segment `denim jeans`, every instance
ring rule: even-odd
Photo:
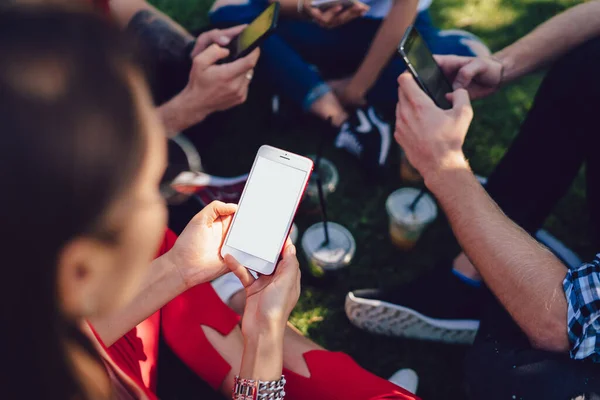
[[[276,32],[264,42],[261,48],[261,58],[257,72],[271,83],[276,92],[290,99],[307,110],[319,98],[331,90],[324,80],[346,77],[352,75],[360,65],[382,23],[380,19],[360,18],[335,29],[325,29],[312,22],[281,17]],[[464,37],[455,35],[439,35],[439,30],[433,26],[429,13],[426,9],[418,14],[415,24],[434,54],[452,54],[468,56],[473,55],[469,47],[461,43]],[[397,102],[397,88],[396,79],[405,69],[405,63],[398,56],[393,58],[383,70],[379,78],[367,94],[368,103],[388,106]],[[230,25],[250,22],[266,8],[267,3],[263,1],[251,1],[243,5],[228,5],[217,9],[210,14],[211,22],[216,25]]]

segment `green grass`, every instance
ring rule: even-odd
[[[397,156],[394,151],[390,174],[377,184],[367,179],[353,161],[330,147],[324,153],[340,167],[341,186],[329,199],[331,219],[348,227],[355,235],[358,250],[353,264],[329,287],[304,285],[301,299],[292,317],[294,324],[305,334],[329,349],[347,352],[368,369],[382,376],[388,376],[401,367],[413,367],[421,377],[420,395],[426,399],[463,399],[465,395],[462,385],[462,368],[466,347],[437,344],[372,336],[350,326],[343,311],[344,295],[351,289],[406,282],[431,268],[436,260],[454,254],[457,250],[446,221],[441,216],[426,233],[414,251],[405,254],[394,249],[387,239],[387,221],[384,206],[386,196],[401,185],[397,170]],[[260,87],[254,84],[248,104],[235,110],[227,119],[204,161],[223,174],[243,173],[249,169],[257,148],[264,142],[300,153],[314,153],[319,136],[312,125],[300,119],[285,123],[273,123],[267,109],[267,99]],[[467,29],[482,37],[493,50],[497,50],[519,38],[544,20],[579,2],[573,0],[436,0],[432,8],[435,21],[442,27]],[[475,118],[465,148],[474,170],[481,175],[488,175],[500,159],[516,133],[531,104],[543,74],[536,74],[504,89],[492,97],[475,103]],[[594,251],[589,240],[583,181],[580,177],[569,194],[561,202],[547,224],[548,229],[584,257],[589,258]],[[196,29],[206,22],[206,10],[211,6],[201,0],[155,0],[154,3],[190,29]],[[297,219],[301,232],[317,221],[317,217],[301,216]]]

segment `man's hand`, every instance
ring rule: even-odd
[[[467,89],[472,100],[485,97],[495,92],[501,86],[503,79],[503,71],[504,67],[500,61],[492,57],[465,57],[449,55],[436,55],[434,57],[447,77],[452,81],[454,90],[461,89]]]
[[[186,288],[190,288],[198,284],[211,281],[229,271],[220,254],[222,245],[234,215],[237,209],[237,205],[215,201],[208,205],[191,220],[179,237],[172,249],[165,255],[171,263],[175,265],[184,280]]]
[[[311,5],[312,0],[304,0],[305,3],[304,8],[308,16],[317,24],[324,28],[330,29],[338,27],[366,14],[370,7],[360,2],[356,2],[352,6],[344,8],[342,5],[337,5],[329,8],[323,11]]]
[[[245,102],[248,94],[248,88],[252,78],[254,68],[258,60],[260,53],[258,48],[247,56],[225,64],[216,64],[220,60],[226,58],[229,54],[229,50],[220,46],[229,44],[231,39],[244,29],[244,25],[226,30],[213,30],[200,36],[192,52],[193,61],[188,83],[181,93],[161,107],[161,113],[167,129],[170,133],[177,133],[201,121],[212,113],[228,109]]]
[[[230,108],[245,102],[253,69],[258,61],[259,53],[258,49],[247,56],[227,64],[217,65],[218,61],[229,55],[229,50],[220,46],[226,46],[238,35],[243,31],[245,25],[223,30],[213,30],[200,35],[192,52],[193,64],[188,84],[181,95],[193,104],[196,104],[199,112],[205,115]]]
[[[396,125],[394,137],[404,150],[411,164],[416,167],[426,180],[444,169],[462,167],[466,165],[462,148],[473,114],[468,94],[464,89],[460,89],[449,95],[449,99],[453,104],[453,108],[449,110],[441,110],[418,85],[409,73],[404,73],[398,78],[399,88],[399,102],[396,109]]]
[[[230,44],[231,40],[238,36],[243,31],[247,25],[240,25],[225,30],[215,29],[201,34],[198,38],[190,56],[194,58],[207,49],[210,45],[215,44],[224,47]]]
[[[352,77],[329,81],[328,84],[340,102],[345,105],[357,107],[358,106],[362,106],[366,104],[365,95],[362,91],[356,89],[352,82]]]
[[[228,50],[213,44],[207,49],[198,54],[193,60],[193,64],[188,84],[180,95],[189,102],[190,106],[196,105],[199,114],[205,116],[217,111],[222,111],[244,103],[247,97],[249,84],[252,78],[253,70],[258,60],[260,52],[258,48],[247,56],[230,63],[218,65],[216,63],[230,54]]]

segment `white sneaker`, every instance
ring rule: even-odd
[[[415,394],[418,388],[418,384],[419,380],[417,373],[411,369],[408,368],[404,369],[400,369],[389,378],[389,381],[406,390],[414,394]]]

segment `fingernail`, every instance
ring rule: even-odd
[[[293,244],[289,246],[287,251],[288,253],[288,255],[295,256],[296,254],[296,249],[294,245]]]
[[[226,36],[220,36],[218,40],[221,45],[226,45],[230,43],[230,38]]]
[[[462,83],[458,82],[454,82],[453,85],[453,89],[456,90],[463,88],[463,87]]]

